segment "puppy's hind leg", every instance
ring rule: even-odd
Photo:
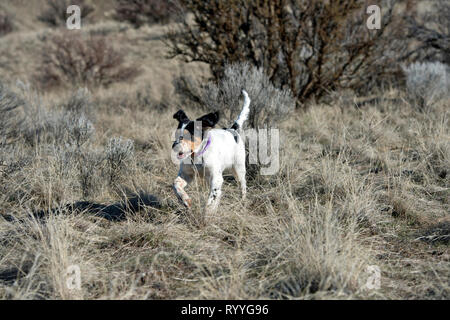
[[[223,183],[223,179],[221,171],[220,173],[213,174],[210,179],[211,188],[209,197],[207,202],[207,206],[206,207],[207,211],[215,211],[217,208],[220,201],[221,195],[222,193],[221,188]]]
[[[233,172],[236,179],[239,183],[241,190],[241,195],[243,200],[247,199],[246,198],[246,193],[247,189],[246,184],[246,172],[245,163],[241,164],[240,164],[233,166]]]

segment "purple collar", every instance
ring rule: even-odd
[[[199,156],[203,155],[206,150],[210,145],[211,141],[211,137],[209,136],[208,140],[204,148],[202,149],[204,150],[202,150],[195,155],[195,156]]]

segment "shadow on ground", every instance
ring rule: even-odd
[[[132,195],[123,201],[108,205],[100,204],[88,201],[81,201],[66,205],[66,206],[49,210],[42,210],[34,212],[30,215],[38,220],[42,220],[51,215],[74,213],[82,213],[80,212],[91,214],[97,217],[100,217],[110,221],[116,221],[116,222],[125,220],[128,214],[138,212],[149,208],[160,209],[161,205],[157,197],[153,195],[141,192],[140,193]],[[3,217],[6,221],[13,222],[19,222],[24,221],[11,215],[3,215]]]

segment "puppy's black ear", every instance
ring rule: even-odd
[[[181,123],[184,123],[189,121],[189,119],[183,110],[178,110],[173,116],[173,118],[177,120]]]
[[[213,128],[218,122],[220,117],[219,112],[220,111],[215,111],[217,112],[210,113],[203,116],[197,119],[197,121],[201,121],[203,127],[208,127]]]

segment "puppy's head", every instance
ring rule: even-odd
[[[175,140],[172,146],[172,150],[176,153],[179,160],[183,160],[193,152],[196,151],[201,144],[203,139],[204,133],[215,126],[219,120],[219,111],[207,114],[193,121],[189,119],[183,110],[179,110],[172,117],[178,121],[178,127],[175,136]]]

